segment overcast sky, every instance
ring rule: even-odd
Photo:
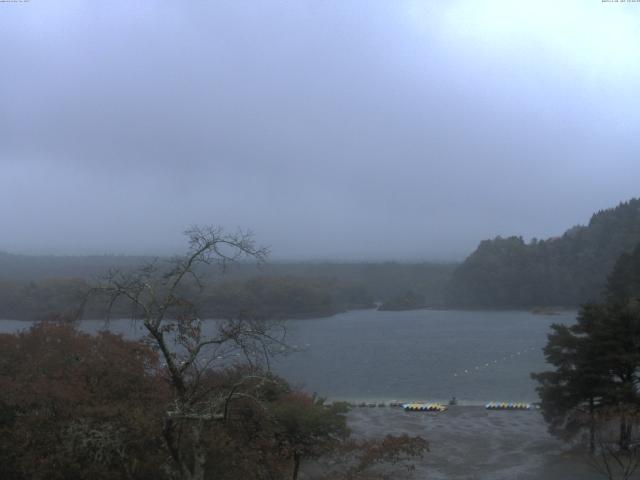
[[[555,236],[576,223],[586,223],[591,213],[640,194],[640,3],[604,3],[600,0],[458,1],[289,0],[253,1],[92,1],[32,0],[26,3],[0,3],[0,250],[21,253],[170,253],[183,249],[182,231],[191,224],[215,224],[252,229],[260,243],[270,245],[275,259],[463,259],[481,239],[516,234],[529,238]]]

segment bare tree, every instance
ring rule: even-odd
[[[205,325],[199,314],[193,293],[202,290],[205,278],[211,266],[225,270],[229,263],[245,258],[263,262],[268,254],[267,249],[256,246],[250,233],[227,234],[219,227],[194,227],[185,232],[189,240],[189,249],[185,255],[166,262],[154,262],[130,272],[112,271],[92,292],[107,295],[110,313],[116,304],[126,303],[130,308],[132,319],[143,324],[150,344],[159,351],[166,367],[167,379],[174,391],[173,404],[166,411],[163,431],[164,441],[170,454],[175,475],[186,480],[200,480],[204,478],[207,455],[204,436],[208,422],[225,420],[229,404],[236,397],[259,399],[255,397],[256,383],[271,381],[254,368],[267,362],[276,347],[280,352],[284,347],[284,330],[275,331],[273,324],[251,318],[234,318],[221,321],[210,321]],[[238,356],[250,367],[239,381],[225,389],[207,379],[208,373],[217,368],[225,368]]]

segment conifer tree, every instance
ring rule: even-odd
[[[573,437],[585,429],[589,429],[590,449],[594,451],[596,419],[600,413],[615,411],[620,429],[618,445],[621,450],[628,450],[632,441],[633,425],[637,418],[636,412],[640,410],[640,396],[638,391],[640,364],[640,285],[640,244],[632,253],[621,255],[608,279],[605,304],[586,304],[580,309],[576,325],[569,326],[554,324],[544,351],[547,360],[556,370],[531,375],[539,383],[538,392],[541,398],[542,411],[552,433],[562,437]]]

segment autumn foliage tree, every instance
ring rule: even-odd
[[[57,321],[37,324],[28,331],[14,335],[0,334],[0,477],[8,479],[86,479],[154,478],[164,460],[159,415],[169,399],[169,392],[160,375],[158,356],[154,351],[138,342],[127,341],[116,335],[106,332],[90,335],[77,331],[71,323]]]
[[[272,412],[275,418],[275,429],[281,448],[287,457],[293,460],[292,480],[297,480],[302,459],[317,458],[334,452],[349,436],[345,415],[348,409],[346,405],[339,403],[326,405],[324,399],[299,392],[291,392],[278,399],[272,407]]]
[[[16,335],[0,334],[0,478],[9,480],[44,479],[174,479],[183,477],[176,470],[167,448],[163,428],[168,411],[175,400],[164,368],[155,352],[140,341],[129,341],[108,332],[91,335],[78,331],[72,322],[57,319],[41,323]],[[258,375],[255,368],[241,365],[205,372],[200,380],[203,391],[224,392],[228,400],[223,406],[220,417],[204,423],[199,441],[207,456],[203,466],[204,478],[221,480],[290,478],[297,475],[303,460],[332,465],[328,479],[379,478],[371,471],[380,465],[401,463],[422,454],[427,444],[418,437],[387,437],[381,440],[352,440],[346,425],[346,407],[342,404],[329,404],[311,395],[295,391],[283,380],[265,371]]]

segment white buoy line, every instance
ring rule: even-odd
[[[487,369],[496,365],[500,362],[504,362],[508,360],[512,359],[527,353],[539,350],[539,347],[529,347],[522,350],[515,352],[507,354],[500,359],[494,359],[488,362],[482,363],[478,365],[460,370],[453,373],[453,377],[458,377],[468,375],[472,373]]]

